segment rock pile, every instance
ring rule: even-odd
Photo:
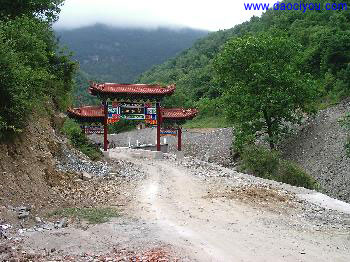
[[[20,219],[24,219],[28,217],[29,217],[30,213],[31,207],[21,206],[20,208],[19,206],[16,210],[18,213],[18,218]]]
[[[146,175],[142,169],[142,168],[130,162],[129,162],[122,160],[112,160],[108,163],[110,163],[111,167],[109,175],[111,177],[115,177],[132,179],[137,180],[145,178]]]
[[[204,161],[216,163],[223,166],[231,166],[232,164],[231,158],[232,134],[232,128],[223,128],[221,129],[216,129],[207,133],[193,134],[188,133],[190,132],[185,132],[183,149],[186,156],[192,156]]]
[[[66,145],[62,143],[62,152],[57,158],[57,163],[56,167],[58,171],[63,172],[75,173],[82,174],[87,173],[91,175],[98,176],[105,176],[109,173],[109,169],[107,163],[102,161],[96,162],[92,161],[86,156],[80,152],[72,148],[70,148]]]

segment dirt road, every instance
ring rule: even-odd
[[[350,261],[350,233],[340,230],[314,231],[314,225],[308,221],[298,218],[297,213],[293,208],[287,209],[282,213],[243,204],[225,197],[214,198],[210,197],[213,187],[212,183],[193,176],[187,169],[168,161],[130,160],[141,164],[149,175],[147,180],[141,187],[134,207],[139,217],[157,225],[160,229],[158,233],[161,240],[175,247],[179,248],[186,254],[190,261],[196,260],[201,261]]]

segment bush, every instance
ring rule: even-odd
[[[294,186],[303,187],[310,189],[318,189],[319,187],[315,179],[308,174],[301,168],[294,163],[290,161],[282,160],[280,154],[276,151],[257,146],[246,146],[243,150],[241,154],[241,170],[250,173],[254,175],[262,178],[274,180],[280,182],[289,184]]]
[[[87,138],[82,132],[80,126],[75,122],[73,120],[67,119],[64,124],[62,130],[65,135],[69,138],[72,144],[75,148],[79,150],[91,159],[91,160],[96,161],[101,159],[103,154],[102,153],[99,149],[92,144],[91,144]]]
[[[116,217],[120,216],[119,215],[118,211],[112,208],[64,208],[66,209],[62,209],[56,210],[56,211],[49,214],[49,216],[58,216],[73,217],[82,219],[86,220],[91,224],[96,224],[108,222],[111,218]]]
[[[136,128],[137,122],[138,121],[132,120],[126,120],[122,119],[118,122],[108,126],[108,131],[109,133],[116,134],[133,130]]]
[[[294,163],[290,161],[287,161],[284,160],[280,161],[279,171],[276,177],[276,181],[277,181],[289,184],[306,188],[311,189],[319,189],[319,185],[317,183],[315,179],[308,174],[301,168]]]
[[[350,157],[350,114],[348,113],[341,118],[338,121],[341,126],[342,127],[343,127],[347,134],[346,139],[344,146],[344,149],[345,147],[347,157]]]

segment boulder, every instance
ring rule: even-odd
[[[84,172],[82,174],[82,180],[87,181],[92,179],[92,175],[88,174],[90,173]]]

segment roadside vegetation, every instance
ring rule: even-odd
[[[114,134],[130,131],[136,129],[137,121],[131,120],[124,120],[122,119],[118,122],[108,126],[108,129],[109,133]]]
[[[278,32],[273,35],[263,33],[255,36],[246,36],[228,41],[223,47],[214,62],[218,82],[222,89],[223,102],[228,120],[235,128],[235,142],[236,150],[240,150],[246,144],[254,143],[258,135],[265,136],[270,148],[274,149],[283,136],[289,132],[289,126],[299,123],[305,113],[313,113],[313,102],[316,96],[316,87],[309,74],[303,74],[298,68],[299,58],[297,54],[302,50],[301,45],[284,36]]]
[[[226,115],[222,113],[224,104],[221,98],[214,99],[204,98],[195,103],[194,107],[198,109],[200,113],[198,117],[190,121],[187,121],[184,125],[185,128],[220,128],[229,127],[233,125],[227,120]]]
[[[346,140],[344,145],[346,152],[347,156],[350,157],[350,112],[340,119],[339,120],[340,125],[346,130],[347,134]]]
[[[72,144],[75,148],[79,150],[91,159],[91,160],[96,161],[102,159],[103,155],[99,148],[91,143],[88,139],[85,134],[83,134],[79,124],[74,121],[75,120],[67,119],[64,124],[62,128],[62,132],[69,138]]]
[[[28,118],[34,108],[45,108],[46,101],[52,100],[57,108],[63,110],[71,103],[71,92],[74,85],[73,78],[77,65],[59,50],[57,42],[51,26],[53,22],[57,19],[62,1],[58,0],[26,1],[12,0],[2,1],[0,13],[0,122],[0,140],[6,140],[21,133],[27,124]]]
[[[49,214],[49,216],[68,217],[82,219],[88,221],[88,223],[93,224],[97,224],[104,223],[110,221],[111,218],[118,217],[119,215],[118,211],[116,209],[112,208],[63,208],[65,209],[60,209],[53,212]]]
[[[245,147],[241,154],[240,167],[241,171],[255,175],[262,178],[274,180],[280,182],[289,184],[295,186],[302,187],[310,189],[320,190],[320,188],[316,181],[300,167],[294,163],[290,161],[283,160],[280,155],[278,151],[268,149],[261,146],[250,145]]]

